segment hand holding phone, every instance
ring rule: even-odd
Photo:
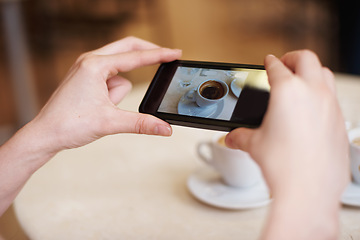
[[[267,80],[267,75],[264,66],[227,63],[205,62],[177,60],[172,62],[162,64],[159,68],[140,106],[139,112],[151,114],[170,123],[185,126],[216,130],[229,131],[235,128],[242,127],[247,127],[254,128],[260,125],[268,104],[269,94],[270,87]]]

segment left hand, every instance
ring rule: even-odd
[[[152,43],[133,37],[128,37],[95,50],[81,55],[69,71],[63,82],[38,115],[30,124],[37,129],[37,133],[44,141],[46,148],[54,152],[64,149],[82,146],[106,135],[120,133],[137,133],[169,136],[172,132],[169,124],[152,116],[138,113],[121,110],[116,106],[131,89],[131,83],[117,73],[126,72],[143,66],[161,63],[175,60],[181,56],[181,51],[177,50],[162,48]]]

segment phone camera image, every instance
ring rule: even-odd
[[[217,81],[213,80],[209,80],[202,84],[199,89],[199,92],[201,96],[207,99],[213,100],[215,99],[219,99],[223,97],[225,93],[225,90],[221,83],[220,83]]]
[[[226,120],[231,120],[235,108],[238,103],[239,98],[244,87],[264,89],[265,90],[269,88],[267,84],[267,77],[264,70],[244,69],[225,70],[221,69],[196,68],[186,67],[182,67],[177,69],[161,103],[158,110],[159,112],[170,113],[199,117]],[[183,82],[183,76],[184,72],[194,72],[191,81],[190,88],[179,88],[179,82]]]
[[[176,62],[165,64],[160,67],[146,96],[146,101],[142,103],[142,112],[149,113],[161,118],[180,125],[193,126],[191,123],[196,122],[196,127],[212,129],[228,129],[243,125],[256,126],[260,124],[267,107],[270,87],[268,83],[266,72],[262,66],[234,64],[201,62],[189,61],[174,61]],[[152,110],[145,110],[146,106]]]
[[[179,86],[183,88],[186,88],[190,86],[191,85],[196,73],[200,70],[196,68],[179,67],[179,70],[181,75],[179,79]]]

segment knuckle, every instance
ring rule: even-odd
[[[136,41],[140,39],[134,36],[131,35],[124,38],[129,41]]]
[[[162,57],[164,57],[168,56],[169,52],[169,49],[167,48],[159,48],[160,53]]]
[[[92,70],[96,69],[97,63],[96,65],[97,57],[93,54],[89,53],[85,53],[80,56],[78,60],[78,64],[80,69],[91,70]]]
[[[138,134],[145,133],[146,131],[146,118],[145,116],[141,116],[136,120],[135,125],[134,132]]]
[[[323,70],[326,75],[332,79],[336,78],[335,77],[334,73],[327,67],[323,67]]]
[[[128,46],[128,48],[135,50],[141,47],[139,42],[142,41],[138,38],[133,36],[129,36],[125,38],[124,37],[124,41]]]
[[[80,67],[86,69],[92,69],[95,65],[96,67],[95,61],[96,63],[96,56],[92,54],[86,54],[88,55],[84,56],[80,63]]]
[[[304,49],[299,51],[300,56],[302,56],[302,57],[307,59],[310,58],[317,58],[317,55],[312,51],[308,49]]]
[[[84,58],[85,59],[90,53],[88,52],[84,52],[86,53],[83,53],[77,58],[76,63],[78,64],[82,62]]]

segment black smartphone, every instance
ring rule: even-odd
[[[256,128],[260,125],[267,108],[269,96],[270,88],[264,66],[243,64],[210,62],[177,60],[175,61],[161,64],[152,81],[145,95],[139,108],[139,112],[153,115],[168,122],[170,124],[214,130],[227,131],[240,127]]]

